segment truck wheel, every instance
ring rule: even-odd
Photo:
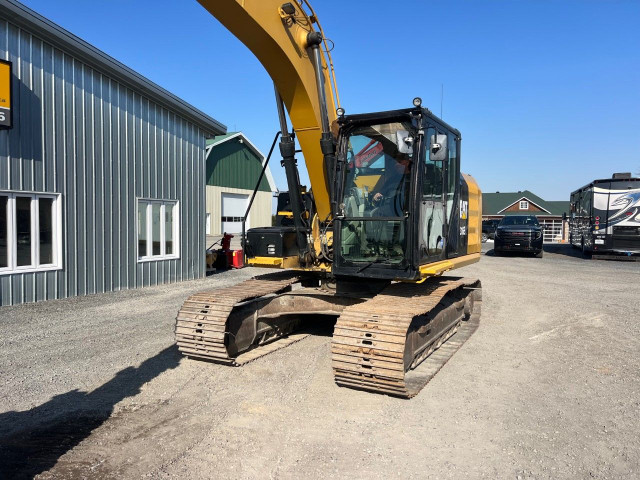
[[[543,250],[542,250],[535,255],[538,258],[543,258]]]
[[[581,239],[581,244],[582,256],[585,258],[590,258],[591,256],[591,252],[587,249],[585,245],[584,238]]]

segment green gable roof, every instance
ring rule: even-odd
[[[215,137],[207,139],[206,141],[206,145],[208,146],[213,144],[222,142],[231,137],[236,135],[241,132],[228,132],[227,134],[215,136]]]
[[[206,179],[206,185],[252,190],[254,189],[259,178],[265,156],[240,132],[230,132],[207,140]],[[259,187],[259,191],[271,192],[277,190],[269,168],[267,168]]]
[[[518,192],[508,192],[482,193],[482,214],[486,216],[491,215],[510,215],[523,214],[520,212],[500,212],[521,199],[525,199],[550,213],[542,212],[535,215],[548,215],[561,216],[564,212],[569,213],[569,201],[547,201],[530,191],[526,190]]]

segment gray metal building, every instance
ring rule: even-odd
[[[75,36],[13,0],[0,0],[0,58],[12,62],[12,97],[13,129],[0,130],[0,305],[13,304],[126,289],[201,277],[205,275],[205,139],[226,132],[226,127]]]

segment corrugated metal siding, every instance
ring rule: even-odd
[[[213,147],[207,159],[207,170],[206,175],[207,181],[207,185],[234,188],[253,190],[259,177],[262,167],[262,159],[258,158],[245,144],[239,143],[237,139],[233,139]],[[271,192],[266,176],[261,180],[259,191]]]
[[[253,190],[212,186],[206,185],[206,211],[211,214],[211,235],[222,235],[221,227],[222,193],[228,193],[241,194],[251,196]],[[270,226],[272,225],[272,192],[268,192],[258,191],[254,200],[250,213],[247,228]]]
[[[0,57],[14,62],[14,129],[0,132],[0,190],[22,190],[62,193],[63,211],[63,269],[51,272],[0,275],[0,305],[103,292],[196,278],[204,276],[205,132],[177,115],[10,23],[0,18]],[[136,197],[180,200],[180,259],[142,263],[137,262],[136,237]]]

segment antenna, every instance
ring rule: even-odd
[[[441,85],[441,106],[440,117],[442,120],[443,116],[443,82]]]

